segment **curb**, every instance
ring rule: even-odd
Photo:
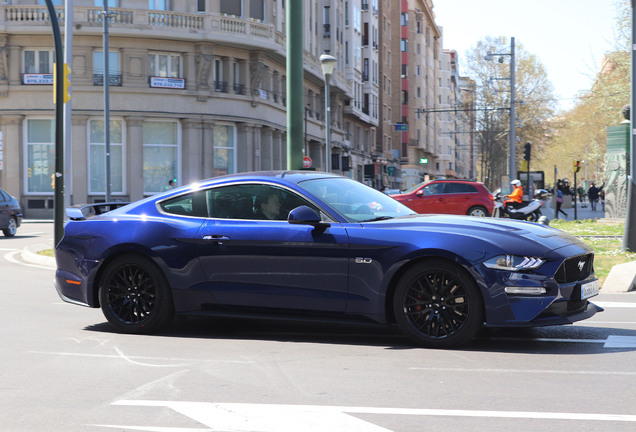
[[[40,243],[38,244],[30,245],[21,250],[21,256],[24,261],[30,263],[52,268],[56,268],[57,267],[55,258],[41,255],[36,252],[47,249],[53,249],[52,245],[44,243]]]

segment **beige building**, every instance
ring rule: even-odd
[[[286,104],[286,5],[291,0],[109,0],[109,68],[111,192],[113,200],[136,200],[165,190],[171,178],[182,184],[227,173],[287,168]],[[312,160],[312,168],[325,169],[324,81],[318,56],[327,52],[338,59],[331,85],[331,170],[378,187],[402,187],[403,168],[415,168],[419,179],[423,172],[416,162],[423,155],[435,156],[434,124],[420,126],[424,138],[416,145],[413,127],[407,134],[392,131],[394,123],[413,122],[418,105],[394,103],[402,94],[403,78],[394,74],[403,70],[404,52],[400,48],[402,27],[390,0],[309,0],[304,3],[304,87],[305,113],[305,152]],[[50,20],[44,0],[7,0],[0,7],[0,186],[19,199],[28,218],[52,217],[54,192],[50,181],[55,165],[55,107],[52,99],[54,47]],[[72,83],[69,162],[65,167],[66,194],[71,204],[104,201],[106,186],[104,103],[103,0],[74,0],[73,16]],[[437,54],[441,48],[432,14],[406,8],[406,12],[425,24],[413,35],[425,49],[421,63],[421,93],[433,99],[437,92],[432,78],[423,79],[425,74],[437,75]],[[65,28],[64,0],[53,0],[61,29]],[[432,2],[422,3],[430,9]]]

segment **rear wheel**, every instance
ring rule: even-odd
[[[409,270],[403,275],[396,288],[393,305],[394,313],[398,324],[403,332],[414,342],[422,347],[443,348],[456,346],[468,341],[476,335],[483,325],[483,299],[475,283],[461,267],[447,261],[434,259],[423,262]]]
[[[467,215],[471,216],[484,217],[489,217],[488,212],[486,208],[482,206],[473,206],[468,210]]]
[[[17,222],[15,218],[16,217],[11,217],[8,224],[7,228],[6,228],[2,230],[5,237],[14,237],[17,231]]]
[[[102,310],[108,321],[120,331],[127,333],[149,333],[159,329],[170,321],[175,313],[169,286],[159,268],[151,261],[145,258],[133,255],[125,255],[117,258],[106,266],[99,288],[99,298]]]

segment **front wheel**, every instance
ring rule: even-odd
[[[5,237],[14,237],[17,231],[17,222],[15,218],[11,217],[8,224],[7,228],[6,228],[2,230]]]
[[[399,328],[414,342],[422,347],[443,348],[452,347],[465,343],[474,337],[483,326],[484,312],[482,296],[472,278],[459,266],[443,260],[434,259],[425,261],[407,271],[402,277],[397,285],[393,302],[393,309]]]
[[[486,208],[482,206],[473,206],[468,210],[467,215],[471,216],[482,217],[489,217],[488,212]]]
[[[135,255],[126,255],[117,258],[107,265],[99,286],[99,299],[103,313],[109,322],[119,330],[125,333],[149,333],[159,329],[170,321],[175,313],[169,286],[160,270],[151,260]]]

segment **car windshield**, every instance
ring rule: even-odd
[[[365,222],[389,219],[396,217],[415,214],[412,210],[388,196],[357,181],[345,178],[326,178],[302,181],[299,185],[310,193],[318,197],[339,213],[349,222]]]
[[[427,182],[421,182],[421,183],[414,185],[410,188],[404,191],[403,194],[407,194],[412,193],[419,188],[425,184]]]

